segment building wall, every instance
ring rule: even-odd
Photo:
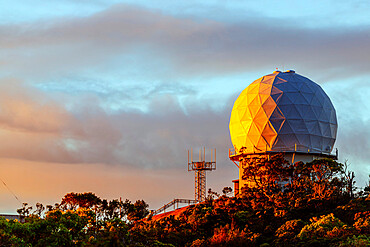
[[[20,220],[20,219],[19,215],[14,215],[4,214],[0,214],[0,217],[4,217],[5,219],[12,220]]]

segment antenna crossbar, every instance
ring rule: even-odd
[[[188,171],[194,171],[195,173],[195,200],[200,202],[205,200],[206,196],[206,171],[211,171],[216,169],[216,150],[215,148],[213,153],[211,149],[211,161],[209,162],[206,161],[205,148],[202,149],[204,150],[200,149],[199,154],[199,161],[193,161],[193,153],[191,148],[191,155],[188,149]]]

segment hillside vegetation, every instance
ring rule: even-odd
[[[103,200],[92,193],[70,193],[64,196],[60,204],[45,207],[37,203],[35,211],[26,204],[18,211],[24,218],[24,223],[0,218],[0,246],[370,246],[370,190],[369,185],[361,190],[356,189],[352,172],[346,171],[346,166],[329,159],[317,160],[306,164],[299,162],[291,166],[287,165],[282,156],[277,155],[273,159],[260,162],[253,162],[245,175],[253,178],[256,182],[253,187],[244,187],[242,191],[243,197],[234,197],[220,196],[216,193],[210,193],[206,201],[179,211],[166,217],[153,217],[148,210],[148,205],[141,200],[135,202],[114,200],[110,201]]]

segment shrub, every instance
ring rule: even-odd
[[[362,212],[356,213],[354,218],[355,222],[353,226],[361,233],[364,234],[370,234],[370,211],[365,211],[367,212]]]
[[[330,214],[321,216],[319,219],[315,217],[310,219],[312,223],[303,227],[303,228],[298,235],[298,237],[302,240],[307,239],[330,238],[338,237],[346,233],[344,232],[348,232],[348,227],[343,222],[338,219],[334,217],[333,213]]]
[[[295,237],[301,230],[304,226],[305,225],[303,221],[299,219],[297,220],[292,220],[285,222],[282,226],[277,229],[275,235],[277,238],[284,239],[291,239]]]
[[[358,235],[360,236],[356,236],[348,237],[347,240],[339,244],[338,247],[365,247],[370,246],[370,237],[365,235]]]

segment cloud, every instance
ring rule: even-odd
[[[271,24],[271,19],[247,19],[243,22],[229,24],[211,20],[195,20],[167,15],[160,12],[128,5],[118,4],[106,10],[87,17],[58,19],[47,22],[34,22],[27,25],[0,26],[0,45],[3,49],[4,68],[15,72],[21,68],[23,72],[32,76],[54,76],[58,74],[72,74],[88,68],[97,70],[108,71],[122,62],[130,67],[133,62],[142,69],[143,73],[160,73],[161,77],[175,75],[188,76],[206,74],[237,73],[265,68],[274,68],[281,65],[298,68],[306,68],[325,74],[344,76],[347,72],[367,74],[369,61],[366,51],[370,51],[369,29],[365,27],[342,29],[312,29],[305,27],[293,26],[283,20],[274,19],[275,23]]]
[[[107,112],[101,107],[97,98],[77,95],[78,104],[68,111],[62,100],[57,101],[45,92],[29,87],[23,83],[8,79],[3,79],[1,84],[0,103],[0,133],[2,140],[0,147],[0,157],[43,162],[63,163],[114,164],[130,167],[139,167],[150,169],[177,167],[183,166],[186,161],[186,150],[195,147],[207,146],[211,143],[213,148],[227,149],[229,143],[228,136],[226,110],[216,112],[206,107],[196,107],[202,103],[195,104],[196,98],[192,100],[193,105],[181,105],[178,97],[170,92],[173,88],[163,85],[150,90],[150,100],[148,112],[118,111],[113,113]],[[72,96],[68,96],[64,100],[69,101]]]
[[[362,77],[353,76],[352,78],[340,82],[328,84],[327,93],[329,94],[337,112],[338,122],[338,132],[336,146],[339,152],[339,159],[341,163],[347,161],[350,165],[349,169],[355,171],[358,186],[363,187],[368,181],[368,176],[370,173],[370,163],[368,157],[368,150],[370,150],[370,132],[368,127],[370,123],[370,119],[368,115],[369,110],[370,110],[367,98],[370,92],[370,86],[366,83]]]
[[[102,98],[93,95],[64,95],[65,101],[59,99],[55,101],[47,93],[10,80],[3,81],[2,88],[5,96],[1,98],[0,125],[0,131],[3,141],[0,146],[0,155],[7,158],[30,160],[39,162],[101,164],[119,165],[125,167],[139,167],[143,169],[159,169],[180,168],[186,163],[187,150],[191,148],[195,150],[204,146],[219,150],[219,161],[224,164],[230,163],[226,152],[231,145],[229,136],[228,123],[232,105],[237,95],[228,97],[223,107],[217,110],[212,109],[209,100],[199,97],[198,93],[185,88],[177,95],[175,89],[170,84],[153,87],[142,95],[148,100],[148,111],[128,111],[123,109],[111,112],[105,110],[101,105]],[[353,118],[353,115],[362,116],[362,109],[357,105],[367,105],[361,100],[361,95],[356,88],[351,88],[349,84],[347,90],[341,90],[342,86],[329,90],[335,106],[339,111],[339,130],[337,146],[342,158],[351,159],[359,168],[368,165],[366,154],[369,147],[367,140],[370,134],[367,130],[368,120],[359,118]],[[62,102],[74,102],[69,110]],[[188,97],[181,101],[179,97],[182,93]],[[366,91],[367,86],[363,85],[362,92]]]
[[[9,129],[19,131],[38,133],[56,133],[61,132],[63,128],[70,121],[67,111],[54,102],[46,95],[26,85],[20,81],[15,79],[0,79],[0,125],[2,129]]]

